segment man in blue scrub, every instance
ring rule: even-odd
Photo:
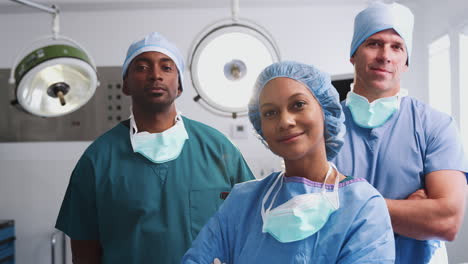
[[[208,126],[182,116],[177,110],[175,100],[183,91],[184,60],[179,50],[159,33],[151,33],[129,47],[122,71],[124,93],[132,98],[131,117],[101,136],[87,148],[73,171],[55,227],[70,236],[74,263],[166,263],[178,263],[207,220],[215,213],[222,201],[221,193],[230,191],[234,184],[254,178],[239,151],[222,133]]]
[[[396,263],[435,263],[447,263],[444,241],[453,241],[461,225],[464,213],[467,181],[464,173],[468,170],[460,139],[454,119],[413,98],[406,96],[407,92],[399,86],[401,75],[408,70],[412,43],[413,15],[409,9],[397,3],[389,4],[375,3],[356,15],[350,57],[355,69],[354,85],[342,103],[346,119],[347,132],[344,146],[334,161],[342,174],[364,177],[379,190],[386,200],[395,234],[396,252]]]

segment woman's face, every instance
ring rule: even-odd
[[[273,152],[287,160],[298,160],[314,152],[325,151],[324,132],[324,122],[322,110],[320,105],[307,87],[298,81],[289,78],[279,77],[268,82],[263,89],[260,95],[260,105],[261,125],[264,137],[268,145]]]

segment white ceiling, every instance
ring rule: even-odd
[[[49,7],[55,4],[59,7],[62,12],[76,12],[99,11],[122,10],[152,9],[171,8],[230,8],[232,0],[17,0],[20,1],[27,1],[41,4]],[[441,0],[238,0],[240,7],[284,7],[299,6],[322,5],[363,5],[367,3],[375,1],[392,2],[396,1],[405,4],[412,5],[427,4],[430,2],[436,2]],[[0,0],[0,14],[25,13],[40,12],[40,10],[26,6],[11,0]],[[465,0],[445,0],[448,1],[467,1]]]
[[[155,8],[217,8],[230,7],[232,0],[138,0],[134,1],[130,0],[31,0],[49,7],[54,4],[59,6],[60,10],[69,12],[80,11],[92,11],[115,10],[124,10]],[[261,6],[275,7],[317,5],[340,5],[344,4],[351,5],[355,4],[360,5],[373,1],[374,0],[239,0],[240,7],[263,7]],[[0,0],[0,13],[18,13],[39,12],[39,10],[26,6],[10,0]],[[392,2],[392,0],[383,0],[387,2]],[[405,1],[416,1],[414,0],[402,0]]]

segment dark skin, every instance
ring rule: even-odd
[[[179,80],[179,75],[176,65],[173,60],[163,53],[155,52],[144,52],[135,57],[130,64],[123,81],[123,90],[124,94],[132,97],[132,109],[136,124],[139,132],[146,131],[150,133],[159,133],[168,129],[174,125],[177,113],[175,105],[175,100],[182,92]],[[73,240],[72,238],[71,243],[73,264],[101,264],[102,248],[99,240]]]

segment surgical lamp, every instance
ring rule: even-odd
[[[195,41],[189,56],[189,66],[192,82],[197,94],[193,99],[213,113],[235,118],[246,114],[249,100],[257,77],[265,67],[280,60],[280,55],[277,47],[272,37],[261,27],[247,20],[238,18],[239,5],[237,0],[231,0],[231,7],[232,17],[215,23],[204,30]]]
[[[55,6],[49,7],[27,0],[11,0],[53,14],[52,36],[45,36],[35,41],[28,47],[23,49],[15,60],[11,69],[9,83],[15,86],[15,99],[12,104],[18,103],[22,108],[31,114],[43,117],[54,117],[68,114],[78,109],[90,100],[99,84],[95,63],[86,50],[77,42],[69,38],[59,35],[59,9]]]

